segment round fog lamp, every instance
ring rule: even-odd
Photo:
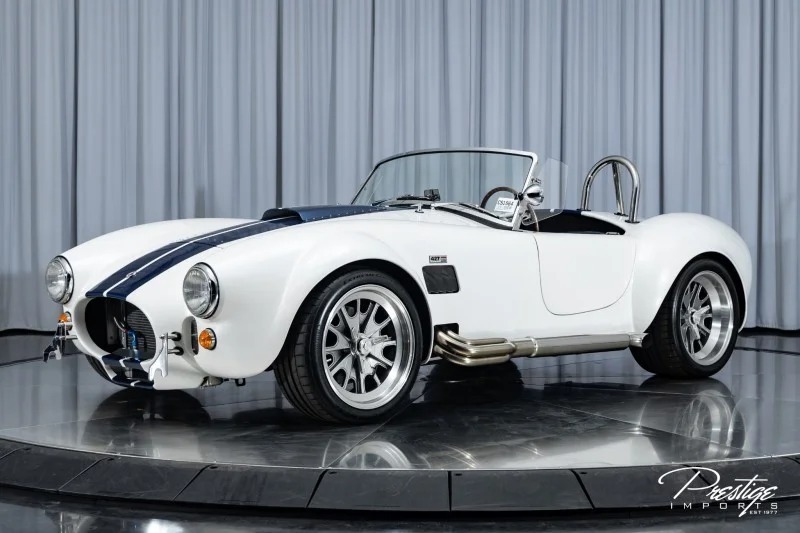
[[[200,332],[198,338],[198,342],[201,347],[208,350],[212,350],[216,347],[217,341],[215,333],[212,329],[207,328]]]

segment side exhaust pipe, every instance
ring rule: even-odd
[[[537,339],[530,337],[511,340],[500,338],[470,339],[461,336],[449,330],[437,330],[433,352],[439,356],[461,366],[480,366],[503,363],[515,357],[534,357],[596,352],[621,349],[631,346],[640,346],[645,334],[627,334],[587,335],[556,337],[549,337]]]

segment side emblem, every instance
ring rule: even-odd
[[[429,258],[429,263],[434,264],[442,264],[447,263],[447,256],[445,255],[430,255]]]
[[[125,280],[131,279],[132,278],[136,276],[137,272],[135,271],[131,271],[125,276]]]

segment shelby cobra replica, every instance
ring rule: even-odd
[[[46,268],[46,286],[52,299],[63,306],[56,334],[43,359],[60,358],[66,340],[73,340],[100,376],[122,386],[158,389],[206,387],[272,370],[288,400],[300,411],[322,420],[355,423],[387,417],[407,398],[420,366],[435,357],[463,366],[500,364],[514,357],[538,357],[629,348],[637,362],[648,372],[681,379],[715,374],[728,360],[745,317],[752,263],[745,242],[729,226],[701,214],[665,214],[638,222],[639,177],[629,160],[614,156],[601,159],[586,175],[579,210],[541,209],[546,171],[534,153],[495,149],[419,150],[379,161],[350,205],[268,209],[259,220],[221,219],[175,220],[135,226],[93,239],[59,255]],[[592,183],[606,165],[612,169],[617,208],[615,214],[589,210]],[[620,173],[623,166],[631,177],[631,198],[626,210]]]

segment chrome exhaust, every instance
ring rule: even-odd
[[[479,366],[504,363],[514,357],[534,357],[596,352],[621,349],[631,346],[640,346],[645,334],[614,334],[549,337],[537,339],[530,337],[511,340],[500,338],[468,339],[448,330],[438,330],[435,337],[434,354],[462,366]]]

